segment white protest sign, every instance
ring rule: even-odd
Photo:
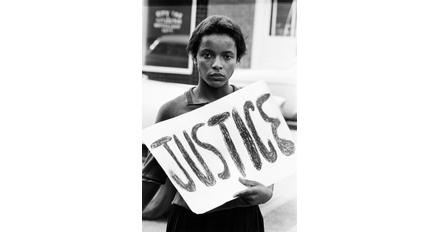
[[[219,206],[233,199],[234,194],[246,188],[238,180],[239,176],[257,181],[267,186],[295,173],[295,144],[291,133],[277,105],[273,104],[267,85],[263,82],[257,82],[202,107],[174,118],[153,125],[143,130],[143,141],[154,156],[192,211],[198,214],[206,212]]]

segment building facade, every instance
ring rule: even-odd
[[[181,83],[195,84],[197,80],[197,73],[195,73],[190,60],[184,49],[190,34],[201,20],[211,15],[226,15],[235,21],[242,29],[248,49],[247,53],[240,62],[239,69],[252,71],[294,69],[296,65],[296,0],[245,0],[241,1],[227,0],[144,0],[143,15],[143,73],[151,79]]]

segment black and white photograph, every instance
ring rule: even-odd
[[[250,0],[242,1],[220,0],[143,0],[143,51],[142,59],[143,109],[142,122],[143,132],[142,157],[143,161],[142,180],[142,231],[244,231],[296,232],[296,138],[297,134],[296,79],[296,0]]]
[[[440,17],[437,1],[285,0],[144,0],[138,1],[78,0],[73,2],[48,0],[2,0],[0,4],[0,209],[0,231],[13,232],[33,231],[172,232],[222,231],[233,232],[372,232],[440,232],[440,150],[439,141]]]

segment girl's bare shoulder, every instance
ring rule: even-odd
[[[175,98],[168,101],[161,106],[159,110],[157,115],[156,122],[158,122],[166,120],[180,115],[181,114],[186,112],[187,103],[187,99],[186,98],[185,93],[180,95]]]

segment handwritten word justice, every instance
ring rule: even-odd
[[[277,152],[271,140],[269,138],[266,146],[258,134],[249,112],[255,110],[254,104],[250,101],[246,101],[243,106],[245,121],[239,114],[234,106],[231,113],[225,112],[210,117],[207,122],[207,127],[218,127],[222,135],[228,151],[236,167],[242,176],[246,176],[245,168],[230,135],[229,131],[224,122],[229,119],[232,113],[232,118],[249,155],[253,165],[256,170],[261,170],[262,166],[261,158],[259,154],[268,162],[273,163],[277,160]],[[193,180],[172,151],[168,143],[173,139],[185,160],[199,180],[207,186],[212,186],[216,184],[216,180],[213,174],[200,154],[195,144],[202,148],[210,151],[223,163],[223,171],[216,175],[221,179],[228,179],[230,176],[230,170],[224,158],[217,148],[211,144],[200,141],[197,135],[198,129],[206,125],[205,123],[198,123],[192,127],[191,136],[184,129],[183,135],[192,152],[204,170],[204,173],[196,166],[194,160],[191,158],[179,139],[176,135],[162,137],[151,144],[151,148],[154,149],[163,146],[177,164],[188,180],[186,183],[173,172],[170,170],[171,176],[178,185],[189,192],[193,192],[197,189]],[[264,121],[271,124],[272,133],[276,144],[283,155],[288,156],[292,155],[295,150],[295,145],[293,141],[287,140],[279,137],[277,130],[280,124],[280,119],[269,117],[263,110],[262,106],[271,95],[267,92],[256,99],[256,107],[260,115]]]

